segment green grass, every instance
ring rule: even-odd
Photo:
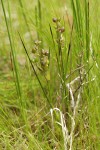
[[[0,37],[1,41],[0,46],[0,105],[1,103],[0,112],[0,149],[9,150],[65,150],[86,150],[100,150],[100,89],[100,82],[99,78],[100,74],[100,61],[99,57],[100,49],[100,20],[99,22],[100,14],[100,4],[99,0],[94,1],[82,0],[83,1],[75,0],[51,0],[53,1],[45,0],[20,0],[15,2],[7,0],[6,1],[0,0]]]

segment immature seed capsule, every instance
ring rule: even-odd
[[[49,52],[47,51],[45,51],[45,56],[49,56]]]
[[[43,49],[42,50],[42,54],[46,56],[49,56],[49,52]]]
[[[53,18],[52,20],[55,24],[58,20],[57,18]]]
[[[59,32],[61,33],[65,32],[65,28],[63,27],[61,28],[59,28]]]
[[[37,51],[37,47],[35,47],[32,49],[32,53],[35,54]]]
[[[47,64],[46,63],[45,61],[41,61],[42,68],[43,67]]]
[[[44,58],[46,59],[42,58],[41,61],[41,66],[46,69],[49,65],[49,63],[48,59]]]
[[[34,44],[37,46],[41,44],[41,41],[37,40],[36,41],[35,39]]]
[[[38,61],[38,60],[35,56],[32,60],[33,63],[37,63]]]
[[[55,23],[60,22],[60,19],[56,18],[54,18],[51,20]]]

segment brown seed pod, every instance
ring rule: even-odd
[[[51,20],[55,23],[60,22],[60,19],[56,18],[54,18]]]
[[[49,56],[49,52],[47,51],[46,50],[44,55],[46,56]]]
[[[53,18],[52,20],[55,24],[56,23],[58,19],[57,18]]]
[[[61,28],[59,28],[59,32],[61,33],[65,32],[65,28],[63,27]]]

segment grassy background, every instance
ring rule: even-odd
[[[0,47],[0,106],[0,149],[11,150],[13,149],[18,150],[47,150],[51,149],[58,150],[76,149],[85,150],[100,149],[100,89],[100,82],[99,78],[100,72],[100,62],[99,58],[100,48],[100,4],[99,0],[91,1],[82,0],[81,2],[78,0],[54,0],[50,1],[46,0],[41,1],[31,0],[6,1],[0,0],[0,40],[1,38]],[[41,40],[41,44],[37,43]]]

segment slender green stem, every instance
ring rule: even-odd
[[[15,81],[16,86],[16,90],[19,97],[20,99],[21,97],[21,92],[19,80],[17,68],[16,61],[15,60],[15,56],[14,49],[12,41],[10,32],[7,19],[4,5],[3,0],[1,0],[2,7],[4,15],[6,25],[9,39],[10,43],[11,50],[13,63],[14,69],[14,71],[13,69],[16,79],[16,83]]]

